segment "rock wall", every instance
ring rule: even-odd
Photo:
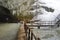
[[[22,12],[23,11],[28,10],[29,7],[33,4],[34,0],[0,0],[0,5],[1,5],[9,9],[13,14],[18,13],[18,14]]]

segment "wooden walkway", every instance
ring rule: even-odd
[[[40,38],[37,38],[33,33],[31,28],[30,28],[25,24],[21,24],[21,27],[19,28],[18,35],[18,40],[33,40],[33,38],[36,40],[40,40]]]
[[[23,23],[19,29],[18,36],[18,40],[26,40],[26,34],[24,29],[24,25]]]

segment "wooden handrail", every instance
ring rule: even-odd
[[[35,40],[40,40],[40,38],[37,38],[34,34],[32,30],[25,24],[24,23],[24,27],[26,34],[27,40],[33,40],[33,36]]]

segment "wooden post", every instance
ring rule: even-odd
[[[31,40],[33,40],[33,33],[31,31]]]
[[[40,38],[37,38],[37,40],[40,40]]]
[[[27,37],[27,32],[28,28],[26,24],[26,21],[24,21],[24,28],[26,35],[26,40],[28,40]]]
[[[30,30],[29,28],[28,36],[28,40],[30,40]]]
[[[38,29],[40,29],[40,26],[38,26]]]

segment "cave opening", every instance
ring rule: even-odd
[[[9,9],[2,6],[0,6],[0,22],[14,22],[12,21],[16,20],[16,17],[13,16]]]

